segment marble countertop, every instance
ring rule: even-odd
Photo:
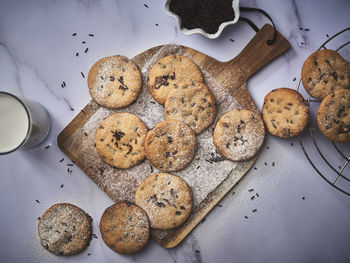
[[[263,149],[254,166],[235,188],[207,215],[205,220],[177,248],[165,249],[152,240],[140,253],[129,256],[122,256],[109,249],[102,240],[97,226],[103,211],[114,202],[102,191],[76,166],[71,167],[72,173],[67,172],[69,160],[58,148],[56,138],[59,133],[91,99],[87,87],[86,79],[82,77],[81,72],[87,75],[89,69],[96,60],[109,55],[120,54],[130,58],[153,46],[164,44],[182,44],[198,50],[222,61],[227,61],[236,56],[255,34],[249,26],[242,22],[226,28],[218,39],[210,40],[200,35],[185,36],[179,30],[175,19],[165,14],[164,1],[146,0],[51,1],[1,0],[0,5],[0,89],[38,101],[47,109],[51,117],[52,125],[49,136],[44,143],[33,149],[20,151],[0,157],[1,176],[0,193],[0,234],[2,238],[0,253],[2,262],[237,262],[350,262],[349,240],[350,197],[334,189],[320,177],[307,160],[296,138],[283,140],[268,135]],[[302,1],[296,0],[273,1],[251,0],[241,2],[241,6],[259,7],[267,11],[274,20],[280,33],[290,41],[291,49],[253,76],[248,82],[248,89],[260,109],[265,95],[274,88],[284,87],[296,88],[303,61],[329,37],[350,25],[350,1]],[[57,202],[68,202],[78,205],[93,217],[93,231],[96,235],[87,249],[81,254],[67,258],[54,256],[41,247],[36,233],[37,219],[48,207]],[[269,21],[257,14],[246,14],[260,27]],[[350,47],[341,53],[350,61]],[[349,33],[347,38],[340,36],[340,42],[350,41]],[[343,173],[350,175],[349,165]],[[60,87],[64,80],[67,87]],[[305,135],[305,140],[312,140]]]

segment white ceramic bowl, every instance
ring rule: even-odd
[[[191,29],[187,29],[182,26],[182,22],[180,17],[176,14],[170,11],[169,7],[171,0],[167,0],[165,6],[166,13],[171,16],[177,19],[180,31],[184,34],[186,35],[190,35],[198,33],[201,34],[210,39],[214,39],[220,36],[221,33],[225,27],[229,25],[234,24],[238,21],[240,13],[239,6],[239,0],[232,0],[232,5],[234,12],[235,16],[234,20],[230,21],[223,22],[219,27],[218,31],[214,34],[210,34],[204,31],[203,29],[199,28]]]

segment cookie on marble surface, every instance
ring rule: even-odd
[[[90,70],[88,76],[88,84],[90,95],[96,102],[102,106],[114,109],[124,107],[135,101],[140,91],[142,83],[142,78],[140,70],[134,62],[123,56],[111,56],[103,58],[95,63]]]
[[[338,52],[331,50],[327,49],[323,49],[315,52],[308,57],[304,63],[302,69],[302,82],[305,89],[311,96],[321,100],[331,93],[336,90],[343,89],[347,89],[349,86],[349,66],[347,62],[341,56]]]
[[[167,97],[165,104],[165,120],[172,119],[181,121],[187,124],[193,130],[195,134],[199,134],[212,124],[216,115],[216,103],[213,95],[204,83],[191,81],[187,81],[176,84]]]
[[[149,131],[146,137],[145,146],[146,158],[150,161],[153,166],[162,171],[177,171],[182,169],[189,165],[195,155],[197,143],[195,135],[189,126],[182,122],[175,120],[166,120],[155,125],[153,129]]]
[[[317,113],[316,118],[319,129],[324,136],[328,139],[335,142],[350,142],[350,90],[338,90],[330,94],[322,100]]]
[[[167,230],[177,227],[183,224],[191,213],[192,205],[192,198],[191,189],[184,180],[177,176],[166,173],[158,173],[148,177],[141,183],[136,192],[135,197],[135,203],[145,210],[150,220],[151,227],[153,228]]]
[[[104,211],[99,224],[101,235],[103,240],[108,247],[120,254],[132,254],[142,249],[148,242],[150,235],[150,226],[148,217],[144,210],[132,203],[128,202],[120,202],[109,207]]]
[[[96,140],[96,149],[99,156],[109,165],[119,168],[129,168],[141,162],[145,158],[144,143],[148,130],[145,124],[136,116],[132,114],[123,112],[124,113],[118,113],[111,115],[102,121],[97,127]]]
[[[201,73],[198,67],[192,60],[185,56],[177,55],[170,55],[161,59],[154,64],[150,71],[147,85],[151,94],[156,101],[161,104],[164,104],[167,96],[175,84],[176,85],[185,80],[191,80],[199,82],[203,82],[203,78]]]
[[[263,145],[265,136],[265,130],[263,122],[260,116],[248,110],[233,110],[224,114],[218,121],[214,130],[213,139],[214,144],[217,150],[223,157],[232,161],[245,161],[254,157]]]
[[[264,103],[262,109],[262,116],[266,127],[270,134],[279,137],[284,138],[288,138],[296,136],[301,133],[306,126],[309,122],[309,109],[306,102],[301,94],[295,90],[287,88],[281,88],[270,91],[264,98]]]
[[[83,251],[88,246],[91,239],[92,231],[91,217],[78,207],[74,205],[66,203],[60,203],[52,206],[44,212],[44,213],[40,218],[38,226],[38,233],[41,245],[53,254],[65,256],[77,254]]]

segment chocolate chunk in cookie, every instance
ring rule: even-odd
[[[88,246],[91,239],[92,232],[91,217],[78,207],[67,203],[60,203],[52,206],[48,209],[45,212],[40,218],[38,226],[38,233],[40,240],[42,246],[53,254],[64,256],[72,255],[80,253]]]
[[[182,121],[188,125],[197,134],[201,133],[204,130],[214,121],[216,113],[215,99],[214,97],[204,83],[190,81],[186,81],[174,86],[174,87],[167,97],[165,104],[165,120],[174,119]]]
[[[150,235],[149,220],[146,213],[138,206],[134,204],[126,202],[121,202],[108,207],[104,212],[101,218],[99,227],[103,240],[108,247],[120,254],[129,254],[134,253],[142,249],[147,244]]]
[[[217,150],[223,157],[232,161],[245,161],[254,157],[262,146],[265,138],[265,128],[260,116],[248,110],[232,110],[232,111],[225,113],[218,121],[214,130],[213,139],[214,144]]]
[[[330,94],[323,99],[318,110],[316,118],[319,129],[324,136],[328,139],[335,142],[350,142],[350,90],[344,90],[338,90]]]
[[[292,89],[284,88],[280,88],[271,91],[265,96],[262,110],[262,114],[263,120],[267,129],[269,133],[275,136],[283,138],[288,138],[293,137],[301,133],[308,123],[309,121],[309,109],[306,102],[300,93]]]
[[[99,104],[105,107],[112,108],[119,108],[124,107],[135,101],[141,88],[142,82],[141,72],[140,71],[135,63],[127,58],[122,56],[109,56],[111,57],[106,57],[96,62],[89,71],[88,78],[88,86],[91,97]]]
[[[185,123],[175,120],[168,120],[157,124],[153,129],[148,132],[145,143],[146,158],[150,161],[152,165],[162,171],[177,171],[182,169],[189,165],[195,155],[197,142],[195,135],[191,129]]]
[[[184,180],[177,176],[166,173],[159,173],[150,176],[143,181],[138,188],[135,195],[135,203],[145,210],[150,220],[151,226],[152,228],[161,229],[171,229],[179,226],[185,222],[191,212],[192,206],[192,197],[190,188]]]
[[[108,117],[100,123],[97,129],[96,140],[96,148],[99,155],[105,162],[112,166],[119,168],[129,168],[141,162],[145,157],[144,145],[146,136],[148,130],[144,123],[136,116],[129,113],[117,113]]]
[[[191,80],[199,82],[203,82],[203,78],[201,73],[199,69],[194,62],[190,59],[184,56],[178,55],[171,55],[163,58],[156,62],[153,66],[149,73],[148,87],[151,94],[156,101],[161,104],[164,104],[167,96],[174,86],[177,85],[185,80]]]
[[[305,89],[311,96],[321,100],[331,93],[337,90],[342,89],[347,89],[349,86],[349,66],[347,62],[341,56],[338,52],[327,49],[323,49],[315,52],[308,57],[304,63],[302,70],[302,82]]]

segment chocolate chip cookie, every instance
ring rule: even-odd
[[[111,57],[106,57],[96,62],[89,71],[88,78],[88,86],[91,97],[99,104],[105,107],[112,108],[119,108],[124,107],[135,101],[141,88],[142,82],[141,73],[137,66],[134,62],[123,56],[109,56]]]
[[[309,109],[306,102],[300,93],[295,90],[287,88],[281,88],[270,91],[265,97],[262,110],[262,114],[263,120],[268,131],[272,135],[283,138],[288,138],[293,137],[301,133],[308,123],[309,121]]]
[[[41,245],[50,252],[57,255],[65,256],[77,254],[84,250],[88,246],[91,239],[92,232],[91,217],[78,207],[67,203],[60,203],[52,206],[48,209],[45,212],[40,218],[38,226],[38,233]]]
[[[153,166],[162,171],[177,171],[182,169],[189,165],[195,155],[197,142],[195,135],[191,129],[185,123],[175,120],[166,120],[156,125],[153,129],[149,131],[146,137],[145,146],[146,158],[150,161]]]
[[[167,230],[177,227],[184,223],[190,214],[192,207],[192,197],[190,188],[184,180],[177,176],[166,173],[159,173],[150,176],[143,181],[138,188],[135,195],[135,203],[145,210],[150,220],[151,227],[153,228]]]
[[[97,127],[96,140],[96,149],[99,156],[109,165],[119,168],[130,168],[142,161],[145,157],[144,144],[148,130],[144,123],[136,116],[132,114],[123,112],[125,113],[117,113],[110,116],[103,120]]]
[[[319,129],[324,136],[328,139],[335,142],[350,142],[350,90],[336,90],[335,92],[330,94],[322,100],[316,116],[316,118]]]
[[[305,89],[311,96],[321,100],[331,93],[336,90],[343,89],[347,89],[349,86],[349,66],[347,62],[341,56],[338,52],[327,49],[323,49],[315,52],[308,57],[304,63],[302,70],[302,82]]]
[[[203,83],[191,81],[187,81],[182,83],[176,84],[168,96],[165,103],[165,120],[174,119],[182,121],[192,128],[195,134],[199,134],[212,124],[215,118],[216,113],[215,98],[205,84]]]
[[[171,55],[163,58],[156,62],[153,66],[149,73],[149,77],[147,85],[151,94],[156,101],[161,104],[164,104],[167,96],[175,84],[177,84],[185,80],[191,80],[199,82],[203,82],[203,78],[201,73],[199,69],[194,62],[190,59],[184,56],[178,55]]]
[[[137,205],[127,202],[121,202],[108,207],[104,212],[101,218],[99,226],[102,237],[103,240],[108,247],[120,254],[129,254],[134,253],[142,249],[148,242],[150,234],[150,229],[149,220],[146,213]]]
[[[232,161],[245,161],[254,157],[262,146],[265,138],[265,128],[260,116],[248,110],[233,110],[224,114],[218,121],[214,130],[213,139],[214,144],[218,152],[225,158]]]

